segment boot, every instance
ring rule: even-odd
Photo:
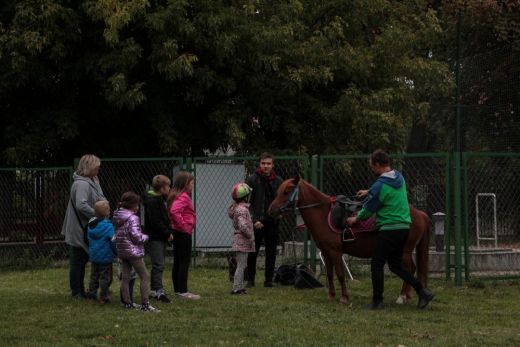
[[[374,300],[372,302],[365,307],[365,309],[370,310],[382,310],[384,309],[384,305],[382,301]]]
[[[435,295],[429,290],[425,288],[419,292],[419,296],[418,307],[419,309],[423,309],[426,308],[429,303],[434,297]]]

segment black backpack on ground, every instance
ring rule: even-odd
[[[294,285],[298,289],[307,289],[320,288],[324,286],[317,280],[314,274],[310,268],[303,264],[291,264],[289,265],[281,265],[276,269],[275,274],[274,281],[283,285]]]

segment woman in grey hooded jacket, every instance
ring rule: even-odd
[[[86,298],[84,283],[85,268],[89,258],[88,251],[88,246],[85,241],[84,233],[84,229],[88,222],[94,215],[94,204],[100,200],[106,200],[103,193],[97,176],[100,168],[100,159],[94,155],[88,154],[81,157],[76,170],[73,176],[73,182],[70,193],[70,197],[65,216],[61,234],[65,236],[65,243],[69,245],[70,257],[70,264],[69,279],[72,298]]]

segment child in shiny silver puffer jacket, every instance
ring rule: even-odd
[[[125,308],[133,308],[134,306],[130,299],[129,290],[129,286],[130,274],[133,266],[140,278],[141,310],[158,312],[158,310],[149,304],[149,283],[150,279],[144,260],[144,243],[148,240],[148,236],[142,233],[139,216],[137,214],[140,203],[140,197],[133,192],[127,192],[122,195],[120,203],[120,208],[114,212],[113,219],[113,223],[115,227],[115,242],[118,256],[121,260],[122,272],[121,287],[123,304]]]

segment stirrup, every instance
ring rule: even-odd
[[[348,227],[342,231],[342,241],[345,242],[352,242],[356,240],[355,236],[351,229]]]

